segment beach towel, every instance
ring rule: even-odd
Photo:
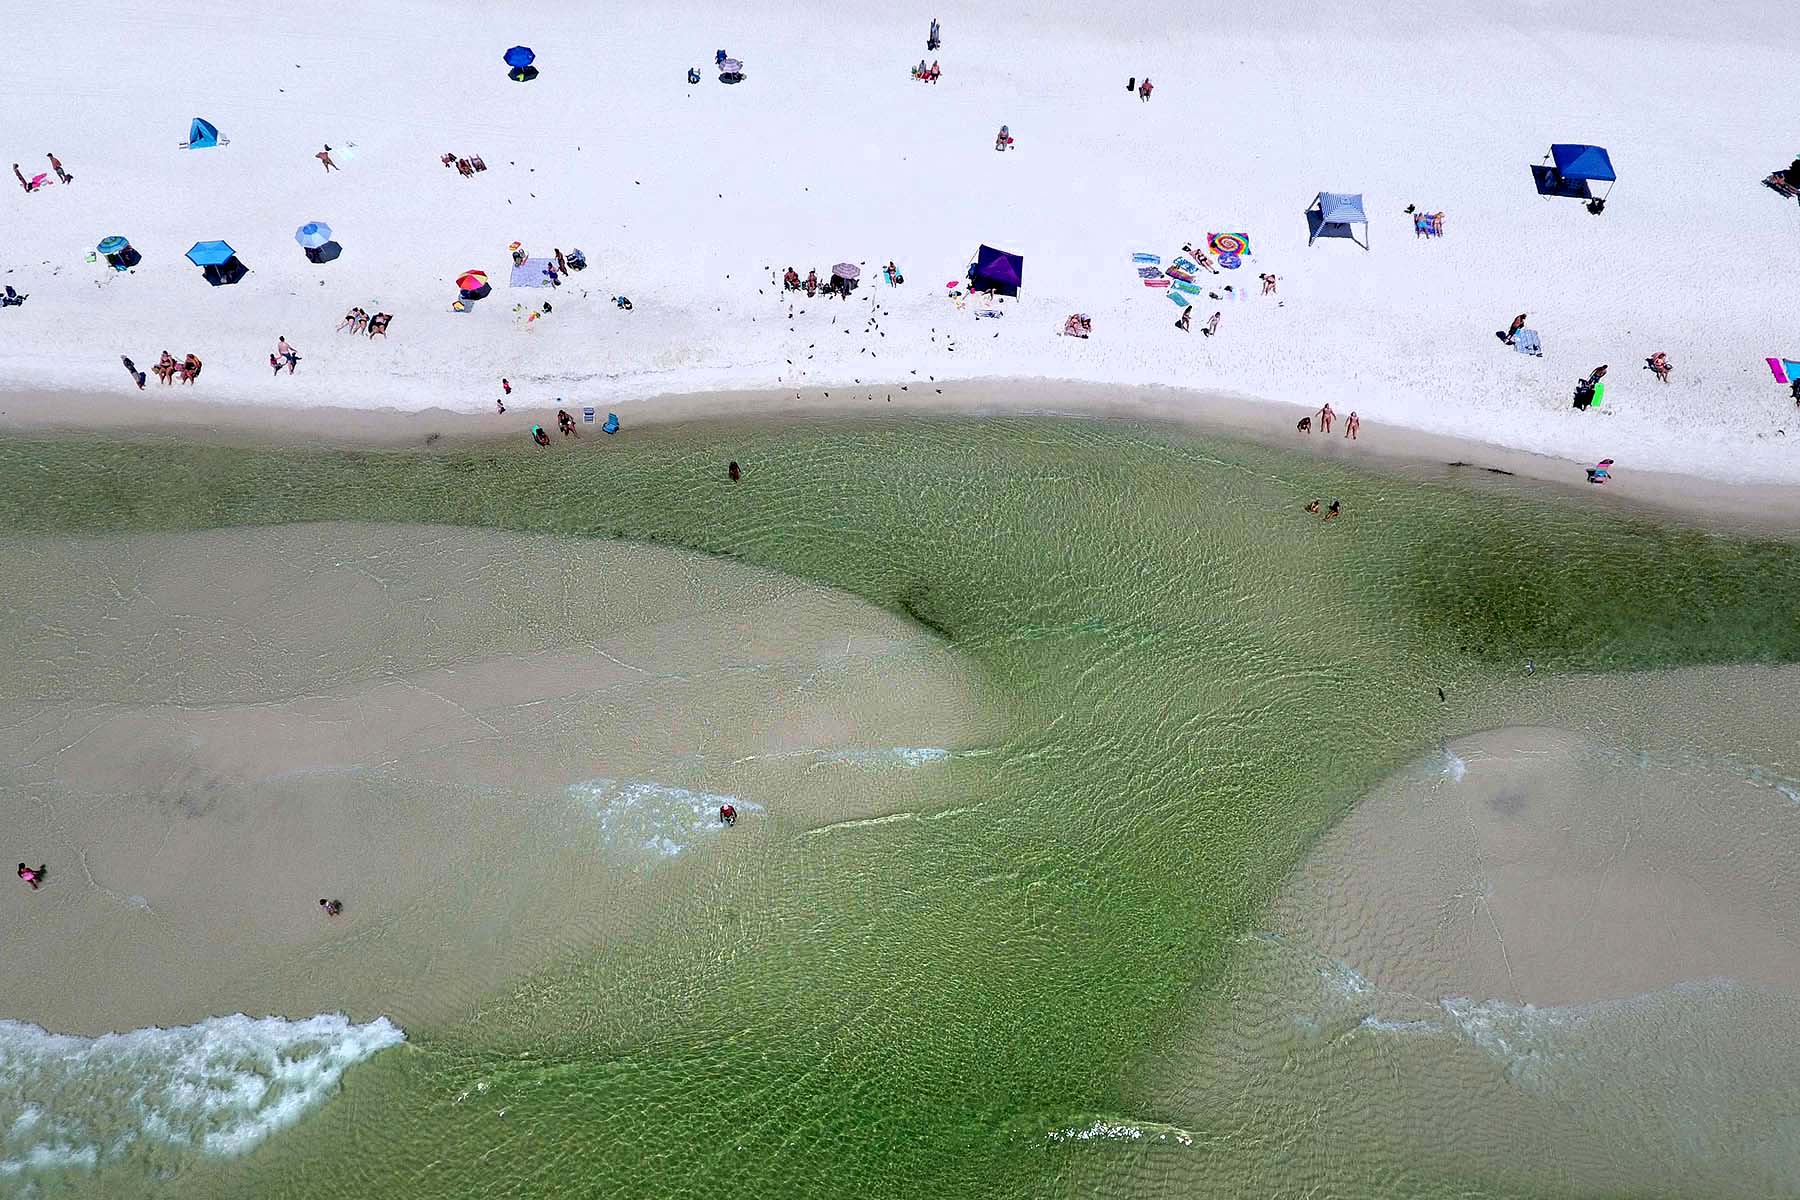
[[[1247,257],[1251,253],[1248,235],[1240,232],[1228,232],[1224,233],[1208,233],[1208,251],[1217,257],[1229,254]]]
[[[1145,279],[1157,279],[1163,277],[1163,273],[1159,268],[1152,266],[1139,267],[1137,272],[1140,278]]]
[[[549,278],[545,273],[545,267],[551,264],[551,260],[542,258],[530,258],[520,265],[512,268],[508,286],[530,288],[551,286]]]
[[[1181,281],[1173,284],[1173,290],[1188,294],[1198,294],[1200,290],[1199,286],[1194,283],[1186,281]]]
[[[1541,341],[1537,332],[1528,328],[1522,328],[1513,335],[1512,346],[1518,353],[1542,357]]]
[[[1132,262],[1140,264],[1155,264],[1160,265],[1161,261],[1160,256],[1143,252],[1133,253]]]
[[[1786,385],[1800,380],[1800,361],[1769,357],[1766,361],[1777,383]]]
[[[1194,277],[1192,273],[1186,270],[1172,266],[1167,269],[1167,275],[1171,278],[1183,281],[1191,282]]]
[[[1184,257],[1178,257],[1172,261],[1171,267],[1190,274],[1200,269],[1197,264]]]
[[[1169,299],[1176,303],[1180,307],[1185,308],[1190,305],[1190,300],[1184,295],[1175,291],[1171,291],[1167,293]]]
[[[1144,280],[1144,285],[1153,288],[1169,288],[1172,282],[1166,278],[1158,279]]]

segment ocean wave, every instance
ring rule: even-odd
[[[405,1040],[403,1032],[384,1017],[358,1026],[339,1013],[294,1020],[272,1017],[254,1019],[240,1014],[173,1028],[154,1027],[96,1037],[56,1034],[27,1023],[0,1019],[0,1152],[0,1177],[102,1165],[151,1150],[183,1150],[217,1158],[240,1154],[291,1123],[335,1089],[347,1068]]]
[[[676,857],[693,847],[697,842],[722,830],[718,815],[721,804],[731,804],[741,812],[761,812],[763,807],[730,795],[700,792],[646,781],[599,778],[571,785],[568,791],[597,819],[603,850],[614,856],[634,860]]]

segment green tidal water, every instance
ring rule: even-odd
[[[1053,1135],[1128,1108],[1149,1065],[1227,976],[1236,946],[1301,855],[1369,786],[1499,706],[1529,657],[1541,676],[1676,665],[1800,660],[1800,554],[1794,546],[1676,529],[1509,491],[1363,474],[1262,448],[1142,427],[1018,419],[686,427],[543,451],[523,447],[367,452],[45,440],[0,440],[0,528],[37,533],[156,530],[334,520],[445,524],[654,542],[740,559],[846,590],[917,620],[975,665],[1002,700],[1005,731],[935,776],[919,819],[793,834],[713,875],[660,916],[658,935],[546,966],[458,1022],[356,1068],[326,1107],[243,1156],[148,1182],[105,1170],[39,1182],[44,1194],[306,1197],[749,1196],[1026,1196],[1209,1193],[1202,1173],[1167,1186],[1096,1182],[1092,1146]],[[1305,1187],[1315,1164],[1271,1152],[1264,1194]],[[1311,497],[1342,498],[1346,516],[1328,523],[1301,511]],[[1404,1194],[1443,1195],[1453,1181],[1413,1175]],[[1368,1179],[1389,1177],[1378,1146],[1368,1153]]]

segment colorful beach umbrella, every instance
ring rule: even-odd
[[[324,245],[332,239],[332,231],[328,225],[322,222],[313,221],[302,225],[295,231],[295,240],[304,248],[315,249]]]
[[[186,256],[194,265],[203,267],[223,265],[233,257],[235,252],[229,244],[223,241],[208,241],[197,243],[191,247]]]
[[[468,271],[457,277],[456,284],[461,291],[477,291],[488,284],[488,278],[484,272],[478,271]]]
[[[107,255],[117,254],[127,248],[129,240],[115,234],[104,239],[98,244],[97,249],[100,254]]]
[[[834,265],[832,269],[833,274],[844,279],[855,280],[859,278],[860,269],[857,265],[845,262]]]
[[[520,45],[515,45],[507,50],[504,55],[504,61],[509,67],[520,68],[530,66],[535,58],[535,54],[530,48]]]

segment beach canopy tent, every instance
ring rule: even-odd
[[[228,243],[221,241],[208,241],[195,244],[186,254],[189,261],[203,269],[203,277],[214,286],[236,284],[247,272],[247,268],[236,258],[235,253]]]
[[[974,263],[969,267],[968,277],[971,290],[997,292],[1003,295],[1016,296],[1022,284],[1023,257],[1019,255],[999,250],[984,244],[979,247]]]
[[[202,148],[215,147],[225,143],[226,139],[221,138],[215,125],[204,119],[196,117],[191,121],[188,139],[181,148]]]
[[[1368,250],[1368,221],[1364,210],[1362,194],[1319,192],[1307,210],[1310,245],[1320,237],[1339,237],[1348,238]],[[1363,225],[1363,240],[1357,241],[1353,227],[1356,223]]]
[[[1575,144],[1553,144],[1547,157],[1551,161],[1532,166],[1532,171],[1537,192],[1545,196],[1559,196],[1586,200],[1594,198],[1589,185],[1594,182],[1608,183],[1606,195],[1610,195],[1611,185],[1616,182],[1616,175],[1607,151],[1603,147]]]

